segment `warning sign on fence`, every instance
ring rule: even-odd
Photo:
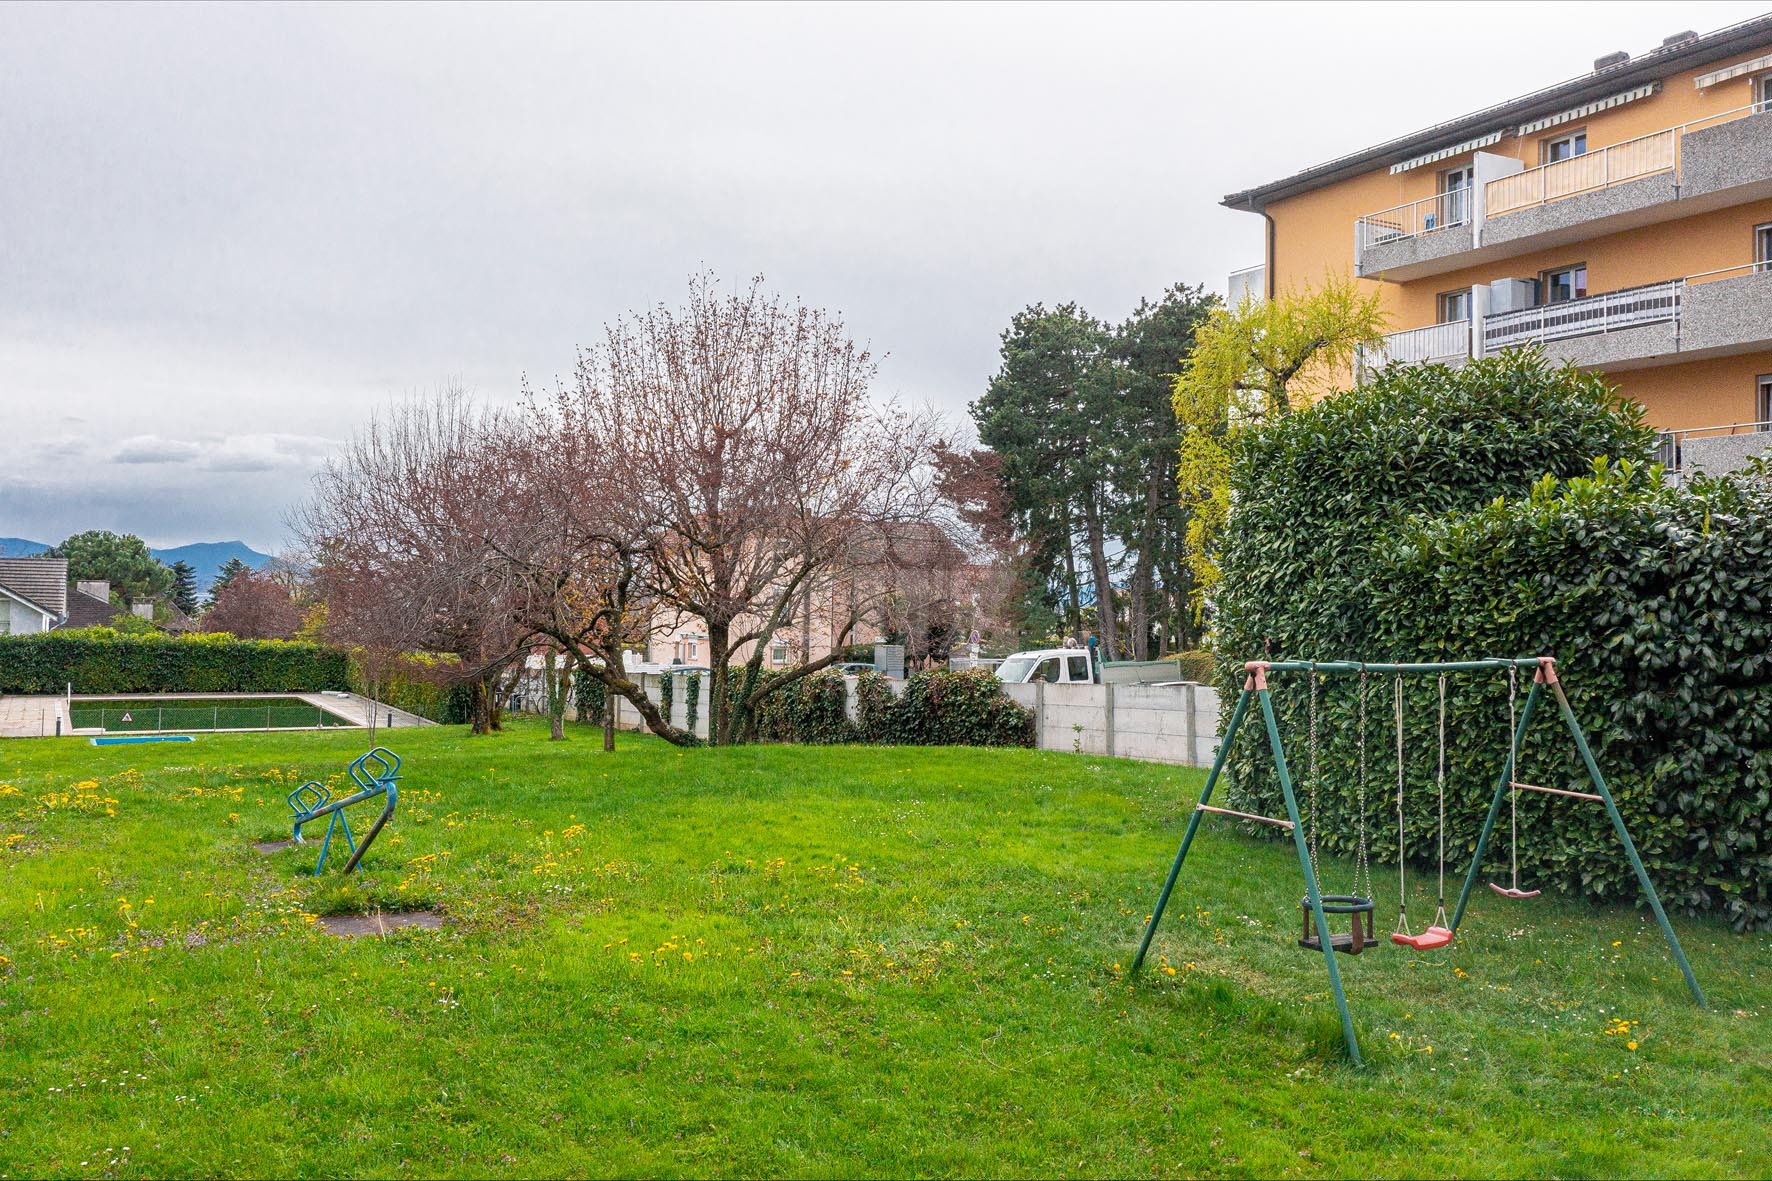
[[[122,716],[120,720],[125,723],[133,722],[133,719],[131,713],[126,711]]]

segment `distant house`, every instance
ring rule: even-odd
[[[67,560],[36,557],[0,559],[0,634],[28,634],[45,632],[67,624],[69,607]]]
[[[68,597],[67,620],[63,626],[70,628],[83,628],[111,625],[117,616],[127,613],[126,609],[111,602],[109,582],[102,580],[78,581]]]

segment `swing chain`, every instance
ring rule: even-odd
[[[1308,844],[1312,873],[1320,882],[1317,825],[1318,795],[1318,675],[1313,664],[1309,678],[1309,809]]]
[[[1372,893],[1367,836],[1368,803],[1367,736],[1368,672],[1362,665],[1359,676],[1359,734],[1358,833],[1356,871],[1352,893],[1369,899]]]

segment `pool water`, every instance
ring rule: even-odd
[[[353,726],[351,721],[293,696],[261,696],[175,697],[118,699],[73,699],[70,710],[70,725],[76,729],[98,729],[108,733],[176,731],[314,728]]]

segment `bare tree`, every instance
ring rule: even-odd
[[[213,603],[202,617],[201,628],[207,632],[226,632],[245,639],[288,639],[295,635],[303,623],[302,611],[283,582],[270,575],[249,570],[233,577],[216,595]]]
[[[459,387],[449,387],[432,398],[406,401],[379,415],[316,477],[313,497],[291,517],[292,529],[304,544],[318,591],[326,601],[328,634],[383,655],[413,651],[443,654],[447,659],[428,666],[435,677],[470,686],[474,734],[498,729],[500,675],[514,663],[530,634],[517,619],[509,566],[486,542],[500,518],[509,477],[499,467],[497,450],[487,444],[504,430],[500,416],[477,408]]]
[[[709,736],[714,743],[732,742],[757,699],[762,652],[811,589],[846,566],[866,564],[875,526],[920,515],[927,501],[927,460],[939,433],[933,415],[874,405],[867,394],[876,364],[833,315],[766,293],[760,279],[736,294],[722,295],[710,275],[693,279],[685,305],[632,315],[608,327],[601,345],[580,352],[575,390],[610,463],[637,495],[649,542],[644,565],[649,600],[656,609],[697,617],[707,625],[711,678]],[[748,644],[755,645],[735,694],[731,685],[734,656]],[[837,659],[835,653],[792,674],[800,677]]]

